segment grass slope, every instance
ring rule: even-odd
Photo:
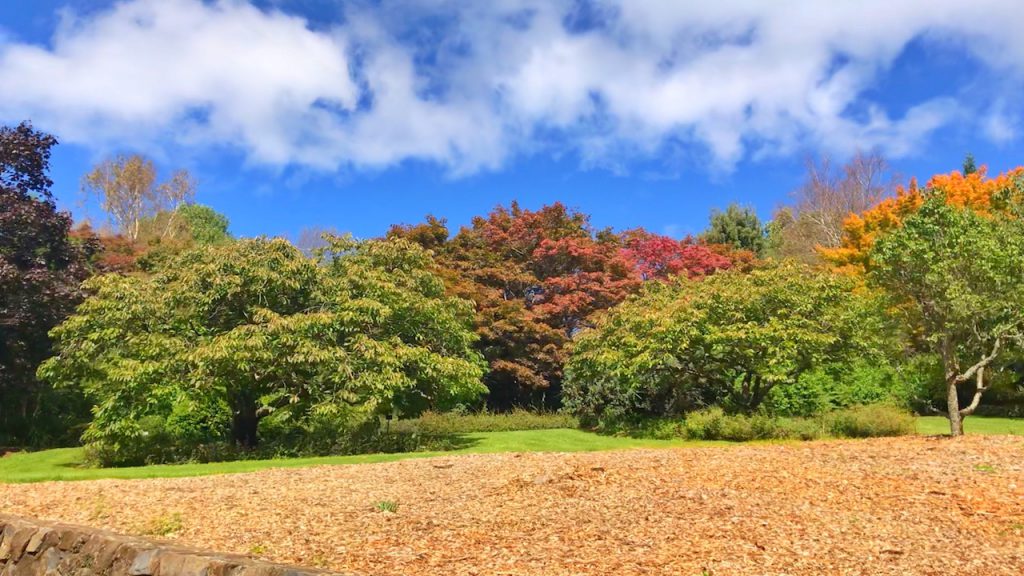
[[[545,451],[558,452],[593,451],[641,447],[658,447],[706,445],[725,443],[641,439],[604,436],[574,429],[550,429],[466,434],[467,446],[451,452],[429,452],[243,461],[201,464],[160,465],[143,467],[98,469],[83,467],[81,448],[57,449],[11,455],[0,459],[0,482],[9,483],[110,478],[132,479],[136,478],[181,477],[246,472],[275,467],[295,467],[383,462],[458,453],[480,453]],[[1024,419],[972,417],[965,421],[966,432],[970,434],[1024,434]],[[923,417],[918,419],[918,434],[935,435],[948,433],[948,421],[941,417]]]
[[[550,429],[466,434],[467,446],[450,452],[427,452],[241,461],[201,464],[160,465],[124,468],[85,468],[82,463],[83,453],[81,448],[68,448],[13,454],[0,459],[0,482],[7,483],[33,482],[57,480],[84,480],[106,478],[133,479],[137,478],[178,477],[247,472],[274,467],[301,467],[314,465],[372,463],[459,453],[525,452],[542,451],[560,452],[595,451],[636,447],[663,447],[686,444],[691,445],[699,444],[692,442],[609,437],[572,429]]]

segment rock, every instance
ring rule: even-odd
[[[158,550],[154,549],[147,549],[139,552],[135,557],[128,570],[128,576],[152,576],[156,573],[156,569],[158,564],[158,560],[157,556]]]
[[[37,531],[28,542],[26,546],[25,552],[29,554],[34,554],[38,553],[42,546],[44,540],[52,531],[46,528]]]
[[[47,523],[4,515],[0,515],[0,576],[300,576],[316,576],[329,574],[319,570],[278,565],[234,555],[222,555],[125,536],[89,528]]]

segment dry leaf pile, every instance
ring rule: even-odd
[[[0,485],[0,511],[139,533],[169,517],[181,520],[168,537],[186,544],[287,562],[372,575],[461,575],[678,574],[682,575],[955,574],[1024,574],[1024,439],[1011,437],[970,437],[957,440],[910,437],[897,439],[573,454],[520,454],[470,455],[377,464],[278,470],[200,478]],[[395,502],[397,512],[381,511],[380,502]]]

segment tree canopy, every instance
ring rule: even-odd
[[[736,204],[730,204],[725,211],[713,210],[710,219],[709,227],[701,236],[702,240],[709,244],[718,244],[732,246],[737,249],[750,251],[757,255],[762,255],[766,247],[767,231],[754,210],[748,207],[742,207]]]
[[[981,214],[1004,211],[1009,207],[1006,200],[1016,187],[1017,180],[1024,175],[1024,167],[1020,167],[991,178],[987,177],[987,168],[983,166],[966,175],[957,171],[932,177],[923,188],[913,178],[907,186],[898,186],[894,195],[885,198],[872,207],[860,213],[850,214],[843,225],[843,236],[840,245],[834,248],[823,248],[821,252],[826,261],[839,270],[854,273],[862,273],[868,268],[872,246],[879,238],[902,226],[903,222],[921,207],[929,190],[942,191],[940,198],[951,206],[971,208]]]
[[[39,369],[42,376],[60,387],[80,386],[95,404],[95,418],[83,438],[104,462],[121,464],[157,459],[175,459],[208,443],[229,441],[250,449],[272,430],[309,426],[319,419],[334,418],[340,428],[379,413],[412,413],[429,407],[441,409],[482,394],[483,364],[473,349],[469,303],[444,296],[443,282],[430,271],[431,258],[422,248],[401,240],[360,242],[334,237],[314,262],[284,240],[248,240],[187,250],[151,276],[103,275],[86,284],[92,294],[71,318],[54,330],[58,354]],[[152,445],[160,437],[164,445]]]
[[[58,143],[54,137],[34,130],[31,125],[24,123],[14,128],[0,127],[0,442],[21,443],[65,442],[73,440],[75,427],[82,416],[81,406],[73,396],[56,393],[37,381],[34,370],[52,352],[48,331],[68,315],[83,295],[78,285],[89,273],[87,261],[96,244],[90,237],[77,242],[69,238],[71,215],[57,210],[50,189],[52,183],[48,175],[51,148]]]
[[[566,370],[565,407],[586,418],[612,418],[633,415],[675,416],[701,407],[722,404],[734,411],[751,412],[758,408],[774,387],[794,385],[803,373],[822,365],[870,355],[881,349],[882,342],[877,339],[883,319],[872,298],[854,293],[848,280],[791,262],[745,272],[731,271],[717,273],[699,282],[682,278],[672,285],[649,284],[643,293],[605,314],[596,328],[585,333],[574,344]]]
[[[155,166],[150,159],[134,154],[109,158],[96,165],[82,180],[83,190],[98,197],[101,205],[121,232],[133,241],[137,241],[140,235],[142,222],[164,211],[169,215],[163,222],[162,236],[168,234],[173,228],[178,207],[191,201],[196,191],[196,181],[186,170],[178,170],[166,181],[158,183]]]
[[[843,164],[838,166],[828,157],[807,161],[805,181],[793,194],[793,204],[778,209],[769,226],[770,251],[775,256],[794,259],[808,263],[817,263],[820,259],[819,250],[837,248],[843,242],[844,223],[850,216],[868,210],[893,192],[895,179],[887,160],[878,153],[858,153]]]
[[[907,314],[909,324],[917,330],[927,350],[941,358],[947,387],[947,410],[953,435],[963,434],[962,418],[974,412],[991,380],[993,363],[1024,343],[1024,222],[1016,216],[988,215],[968,207],[943,187],[923,192],[921,205],[892,232],[878,239],[869,253],[870,270],[869,279],[890,293],[898,309]],[[959,397],[963,385],[971,387],[969,405],[961,407]],[[976,196],[973,202],[988,206],[990,201]]]
[[[477,217],[451,239],[445,222],[430,216],[424,224],[393,226],[388,236],[407,238],[435,251],[439,267],[452,293],[475,302],[479,348],[491,367],[485,379],[489,391],[488,404],[493,409],[527,406],[559,407],[565,347],[577,333],[593,325],[595,317],[637,291],[646,280],[669,281],[677,274],[697,278],[734,266],[751,267],[755,258],[752,253],[720,245],[710,245],[690,239],[680,241],[638,229],[617,233],[592,228],[586,215],[557,203],[529,211],[514,203],[509,207],[498,207],[486,216]]]

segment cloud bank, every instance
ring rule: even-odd
[[[0,121],[28,118],[67,141],[90,146],[208,146],[238,149],[252,164],[321,168],[383,168],[412,159],[439,164],[455,175],[500,168],[512,157],[546,152],[578,154],[583,161],[604,164],[659,157],[668,147],[698,151],[723,170],[745,158],[792,153],[806,146],[841,154],[875,147],[892,156],[907,155],[936,129],[969,121],[995,142],[1016,138],[1015,102],[1003,93],[980,105],[961,101],[955,93],[922,99],[893,114],[868,93],[913,41],[962,51],[994,77],[1024,79],[1024,37],[1010,24],[1020,15],[1019,0],[873,0],[821,2],[816,0],[681,2],[653,0],[385,0],[345,3],[340,21],[324,23],[300,14],[302,0],[279,0],[261,9],[245,0],[126,0],[84,17],[66,13],[49,43],[31,45],[0,34]]]

